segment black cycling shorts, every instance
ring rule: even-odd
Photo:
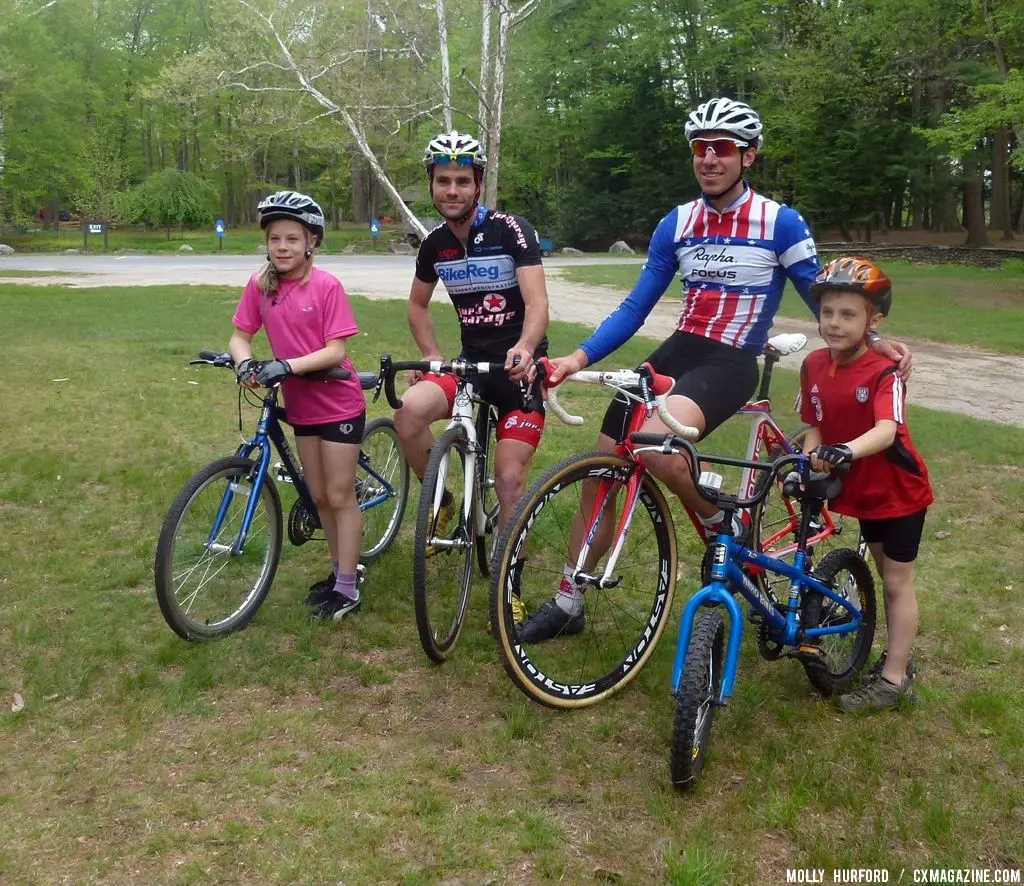
[[[362,440],[366,422],[366,415],[365,411],[357,416],[336,422],[308,425],[293,425],[293,431],[296,437],[318,437],[329,442],[360,445]]]
[[[927,509],[923,509],[915,513],[897,518],[879,519],[863,519],[859,520],[861,533],[868,544],[881,543],[885,557],[897,562],[908,563],[913,562],[917,557],[922,536]]]
[[[705,426],[702,438],[708,435],[746,404],[755,391],[759,377],[756,354],[705,337],[677,331],[658,347],[647,359],[656,372],[676,379],[670,394],[687,397],[697,404],[704,416]],[[617,396],[608,409],[602,423],[601,432],[620,442],[626,434],[631,406],[623,397]]]

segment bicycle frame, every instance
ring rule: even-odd
[[[751,427],[745,458],[751,461],[762,461],[762,453],[796,454],[797,450],[774,419],[769,399],[763,397],[757,401],[749,402],[736,413],[751,416]],[[788,536],[795,537],[799,516],[787,498],[784,503],[788,514],[787,522],[767,538],[762,539],[762,544],[779,556],[795,552],[797,545],[792,543],[780,548],[774,547],[779,540]],[[835,523],[827,508],[823,508],[820,516],[821,522],[820,531],[808,538],[808,544],[812,545],[838,532]],[[742,470],[739,488],[739,498],[749,498],[753,496],[756,484],[756,470],[748,467]],[[691,513],[691,521],[695,516]]]
[[[464,376],[459,376],[452,417],[445,430],[461,425],[467,436],[468,444],[464,467],[464,488],[473,490],[472,497],[464,497],[463,504],[465,525],[475,527],[475,536],[483,536],[486,532],[486,515],[483,505],[481,485],[482,480],[478,477],[477,460],[480,450],[480,442],[477,438],[474,414],[474,397],[475,391],[472,381]],[[442,482],[435,488],[432,506],[436,515],[440,509],[444,486]],[[438,549],[459,547],[460,542],[450,539],[435,539],[430,543]],[[442,462],[442,473],[446,478],[449,466],[447,453]],[[481,408],[490,408],[487,404],[481,403]]]
[[[681,615],[672,675],[673,693],[679,691],[694,621],[699,607],[706,605],[724,605],[729,613],[729,630],[721,688],[717,703],[725,705],[732,696],[742,639],[744,616],[730,589],[736,589],[761,615],[781,643],[792,646],[804,640],[813,640],[827,635],[853,633],[861,628],[862,612],[842,596],[804,571],[806,564],[806,552],[798,549],[793,564],[746,548],[728,534],[719,534],[716,539],[712,570],[712,581],[689,599]],[[823,627],[802,628],[799,622],[800,591],[805,588],[815,591],[844,608],[851,616],[845,624]],[[790,591],[784,617],[750,578],[740,569],[740,564],[749,564],[790,579]]]

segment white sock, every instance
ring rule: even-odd
[[[556,605],[563,611],[570,615],[576,615],[583,610],[585,584],[577,583],[571,579],[576,566],[567,564],[564,569],[558,592],[555,597]]]

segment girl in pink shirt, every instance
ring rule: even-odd
[[[361,516],[355,493],[355,473],[365,421],[365,402],[355,368],[346,353],[346,339],[359,331],[342,285],[333,275],[313,267],[314,250],[323,242],[324,216],[321,207],[307,195],[284,190],[262,200],[257,211],[267,244],[267,265],[248,282],[235,313],[229,349],[236,365],[239,383],[248,387],[281,385],[305,478],[316,505],[333,561],[333,575],[313,585],[306,600],[316,618],[339,620],[361,607],[357,569],[361,543]],[[275,359],[264,362],[254,361],[251,342],[258,329],[264,328]],[[305,379],[302,375],[340,366],[352,372],[348,379]]]

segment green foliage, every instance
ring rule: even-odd
[[[165,169],[150,176],[140,185],[125,194],[119,208],[125,219],[132,222],[145,222],[167,229],[168,240],[172,225],[193,227],[213,221],[217,196],[213,187],[207,182],[193,174],[173,169]]]

